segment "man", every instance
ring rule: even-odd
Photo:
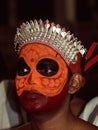
[[[74,130],[98,130],[98,128],[72,115],[69,105],[70,104],[71,94],[74,94],[83,85],[82,68],[81,69],[82,61],[82,56],[85,54],[86,50],[82,44],[81,46],[81,42],[76,39],[71,33],[64,28],[61,28],[60,26],[50,22],[47,19],[44,23],[42,20],[37,21],[35,20],[29,22],[23,23],[19,29],[18,27],[15,37],[15,48],[19,56],[16,78],[16,86],[17,94],[19,98],[21,104],[26,111],[30,114],[32,122],[32,129],[37,130]]]

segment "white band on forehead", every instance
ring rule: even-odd
[[[27,22],[22,24],[19,29],[18,27],[17,30],[15,37],[15,41],[14,46],[15,44],[15,49],[19,54],[20,49],[25,45],[29,43],[31,43],[38,42],[38,43],[47,45],[51,47],[59,53],[64,59],[67,63],[67,64],[71,63],[74,64],[76,63],[78,59],[77,58],[77,54],[79,53],[83,56],[86,52],[86,50],[82,44],[81,46],[81,41],[78,41],[76,37],[64,28],[61,28],[59,24],[50,23],[47,19],[44,23],[42,20],[36,21],[38,20],[34,20],[34,21]]]

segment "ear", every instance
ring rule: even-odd
[[[68,92],[69,94],[73,94],[77,92],[81,87],[82,85],[82,75],[78,73],[74,73],[71,78],[69,82],[69,87]]]

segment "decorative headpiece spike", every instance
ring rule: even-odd
[[[18,53],[22,47],[23,46],[29,43],[38,42],[42,44],[45,44],[51,47],[57,51],[57,52],[61,54],[61,56],[65,59],[68,64],[70,63],[75,64],[77,61],[77,54],[79,53],[83,56],[86,52],[86,50],[82,44],[81,46],[81,41],[78,41],[76,37],[75,38],[73,34],[71,34],[71,32],[66,30],[65,28],[61,28],[59,24],[56,25],[55,23],[50,23],[49,20],[46,20],[44,23],[41,19],[38,21],[36,20],[24,23],[19,27],[21,28],[17,28],[17,31],[15,37],[15,49]]]

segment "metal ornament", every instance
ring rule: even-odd
[[[83,56],[86,52],[86,50],[82,44],[81,46],[81,41],[78,41],[76,37],[75,38],[73,34],[71,34],[71,32],[66,30],[65,28],[61,28],[59,24],[50,23],[47,19],[44,23],[41,19],[38,21],[36,20],[24,23],[23,22],[19,29],[18,27],[16,32],[14,46],[15,44],[15,50],[19,53],[21,48],[25,45],[29,43],[33,43],[36,42],[40,44],[44,44],[49,46],[56,50],[59,54],[63,57],[67,64],[71,63],[74,64],[76,63],[78,59],[77,58],[77,54],[79,53]]]

